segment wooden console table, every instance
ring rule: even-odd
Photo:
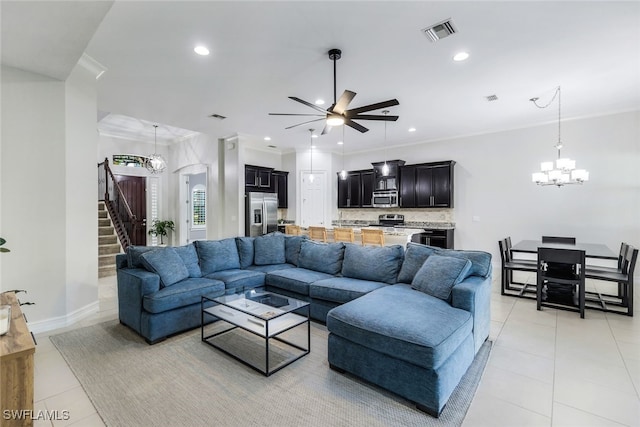
[[[34,406],[34,363],[35,343],[29,330],[17,299],[14,293],[2,293],[0,297],[0,305],[11,305],[11,321],[8,333],[0,337],[0,426],[32,426],[33,422],[31,418]],[[7,413],[4,411],[19,411],[22,416],[5,419]]]

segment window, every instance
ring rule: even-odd
[[[192,227],[195,228],[206,226],[206,191],[203,185],[197,184],[192,190],[191,196],[192,216]]]

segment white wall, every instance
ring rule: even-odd
[[[539,187],[531,182],[531,173],[538,170],[541,161],[553,161],[556,157],[557,123],[529,128],[394,148],[392,155],[393,159],[404,159],[409,164],[445,160],[455,160],[455,198],[453,216],[456,223],[455,248],[477,249],[493,252],[495,261],[499,254],[497,248],[498,239],[511,236],[513,241],[539,238],[542,234],[575,236],[579,241],[604,243],[617,253],[621,240],[640,246],[640,126],[640,111],[563,122],[563,155],[577,161],[577,167],[590,171],[590,181],[581,186]],[[384,152],[360,152],[346,159],[350,170],[370,168],[372,162],[383,160]],[[474,215],[480,218],[479,222],[473,222]]]
[[[33,331],[45,330],[66,325],[97,309],[97,214],[95,158],[96,154],[96,137],[95,78],[91,79],[84,70],[76,68],[66,83],[36,74],[2,66],[2,110],[0,192],[1,197],[0,230],[12,252],[4,254],[0,279],[2,289],[25,289],[29,292],[21,300],[36,302],[36,306],[23,306]]]

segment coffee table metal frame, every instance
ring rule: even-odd
[[[201,340],[266,376],[269,376],[308,354],[310,350],[310,303],[290,297],[266,291],[262,288],[255,288],[232,294],[215,297],[202,296],[201,301]],[[216,344],[214,338],[227,333],[239,328],[265,339],[265,367],[256,366]],[[303,352],[284,361],[273,369],[269,368],[269,355],[270,341],[274,339]],[[282,338],[278,335],[306,323],[307,327],[307,344],[306,348]],[[205,327],[212,322],[205,323],[206,317],[213,317],[232,325],[230,328],[205,336]],[[280,307],[261,303],[260,300],[269,301],[270,298],[279,301],[287,300],[288,304]],[[293,312],[306,308],[306,317]]]

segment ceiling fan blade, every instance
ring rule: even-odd
[[[327,124],[326,123],[321,133],[321,135],[323,135],[327,134],[331,131],[332,127]]]
[[[357,120],[369,120],[388,121],[395,121],[400,117],[398,116],[394,116],[372,115],[356,115],[351,117],[350,118],[350,119]]]
[[[299,98],[290,96],[289,99],[291,99],[298,102],[308,106],[320,112],[325,113],[328,111],[316,105],[303,100]]]
[[[284,116],[313,116],[322,117],[327,115],[325,114],[304,114],[286,113],[268,113],[269,115]]]
[[[348,90],[345,90],[334,106],[330,111],[339,114],[343,114],[349,104],[356,95],[356,93]]]
[[[361,107],[360,107],[345,111],[345,115],[350,118],[360,113],[389,107],[399,105],[398,99],[389,100]]]
[[[326,120],[323,118],[319,118],[321,119],[317,119],[296,124],[285,128],[285,129],[289,129],[302,125],[318,121],[322,120]]]
[[[348,118],[346,118],[345,121],[345,125],[347,125],[351,127],[356,130],[361,131],[359,132],[364,133],[368,131],[369,129],[355,122]]]

